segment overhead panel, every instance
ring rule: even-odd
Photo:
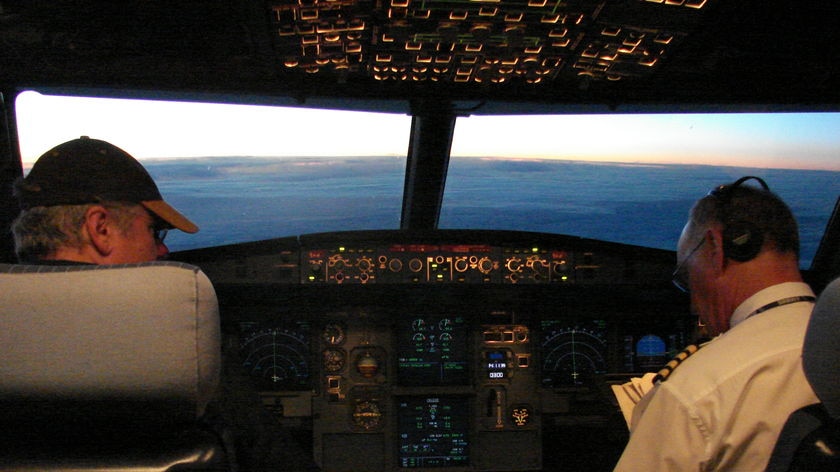
[[[580,0],[287,0],[273,2],[270,7],[278,59],[286,70],[334,77],[338,83],[359,78],[384,81],[462,84],[549,83],[561,77],[609,81],[631,80],[653,74],[697,24],[711,0],[639,0],[612,7],[608,1]]]

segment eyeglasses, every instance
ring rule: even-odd
[[[153,236],[156,243],[163,243],[167,235],[170,228],[171,228],[169,224],[159,217],[149,212],[149,215],[152,219],[152,226],[150,227]]]
[[[167,228],[154,228],[153,231],[154,238],[157,243],[163,243],[168,233],[169,229]]]
[[[699,249],[705,241],[705,236],[690,252],[681,262],[680,261],[672,274],[672,284],[680,290],[686,293],[690,292],[689,291],[688,275],[685,265],[688,261]]]

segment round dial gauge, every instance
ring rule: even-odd
[[[382,418],[382,413],[379,404],[375,401],[366,400],[358,402],[355,406],[352,417],[353,424],[357,427],[365,430],[369,430],[377,428],[380,426]]]
[[[346,338],[345,328],[339,323],[327,323],[322,332],[322,339],[325,344],[336,346],[342,344]]]
[[[338,372],[343,369],[346,363],[346,354],[343,350],[330,348],[325,350],[322,352],[323,366],[324,371],[330,373]]]

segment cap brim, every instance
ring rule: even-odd
[[[199,231],[199,227],[163,200],[155,200],[153,201],[143,201],[141,204],[156,215],[175,228],[187,233],[195,233]]]

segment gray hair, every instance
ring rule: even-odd
[[[765,242],[769,243],[768,248],[780,253],[794,253],[798,258],[800,248],[798,226],[792,211],[775,193],[747,186],[742,186],[731,189],[730,195],[725,202],[711,194],[697,201],[690,213],[690,220],[693,224],[691,237],[698,240],[705,229],[714,224],[719,224],[726,227],[746,222],[763,235]]]
[[[16,253],[20,262],[30,262],[43,259],[55,253],[62,247],[82,248],[86,242],[81,228],[86,220],[86,212],[93,204],[73,205],[41,206],[22,211],[12,225]],[[126,231],[136,213],[135,209],[142,206],[132,203],[109,202],[100,204],[112,211],[120,231]]]

